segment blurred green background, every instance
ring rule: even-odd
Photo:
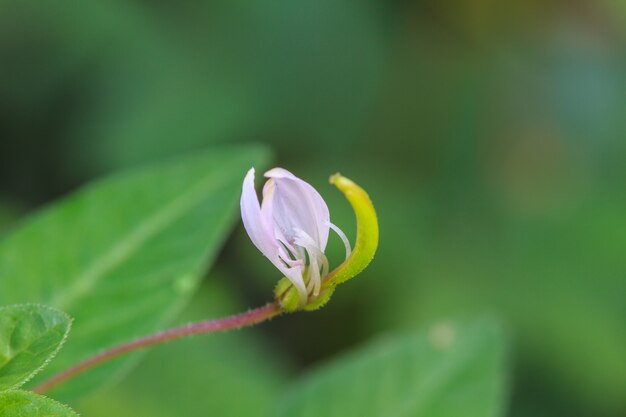
[[[212,352],[240,364],[240,374],[227,377],[225,362],[207,361],[206,372],[185,372],[187,380],[205,381],[197,394],[179,387],[195,408],[184,411],[185,417],[218,405],[230,386],[252,393],[254,408],[228,410],[235,416],[255,415],[295,373],[390,329],[411,328],[436,320],[462,318],[487,313],[503,318],[513,335],[514,361],[509,416],[626,416],[626,3],[611,0],[535,1],[460,0],[455,2],[358,0],[278,1],[42,1],[23,0],[0,2],[0,234],[22,215],[104,173],[173,155],[234,143],[261,142],[272,146],[276,163],[312,183],[328,201],[333,221],[353,237],[354,217],[342,196],[326,183],[329,175],[339,170],[369,191],[380,216],[381,244],[376,260],[362,276],[340,289],[325,310],[286,317],[225,341],[197,340],[154,353],[117,388],[109,388],[86,402],[96,417],[99,404],[120,405],[119,417],[163,409],[154,395],[158,378],[149,363],[167,363],[168,349],[185,349],[200,360]],[[237,227],[186,318],[223,314],[267,301],[278,275]],[[341,260],[342,243],[333,240],[328,251],[335,264]],[[164,370],[173,380],[180,369]]]

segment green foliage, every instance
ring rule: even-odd
[[[43,368],[54,356],[62,346],[70,330],[71,320],[68,315],[58,310],[46,306],[29,304],[7,306],[0,308],[0,417],[64,417],[79,416],[69,408],[45,397],[29,392],[15,390]]]
[[[78,417],[78,415],[68,407],[46,397],[29,392],[19,391],[7,391],[5,392],[0,392],[0,417]]]
[[[242,147],[201,153],[113,176],[90,185],[64,200],[30,217],[0,243],[0,303],[40,302],[65,310],[75,318],[73,336],[55,361],[46,371],[46,376],[65,368],[106,347],[157,330],[178,310],[195,290],[199,280],[220,247],[233,221],[243,173],[251,166],[265,164],[268,155],[262,148]],[[132,363],[132,356],[100,367],[66,384],[56,395],[63,397],[84,393]]]
[[[22,0],[2,3],[0,17],[0,125],[0,199],[36,207],[103,172],[225,142],[265,141],[277,150],[277,163],[311,182],[328,201],[332,219],[355,242],[354,216],[342,195],[327,185],[328,175],[339,170],[365,187],[376,206],[381,226],[381,246],[373,263],[319,312],[284,317],[258,329],[281,345],[281,357],[307,367],[381,331],[407,330],[444,317],[467,317],[494,311],[510,325],[516,341],[511,416],[608,417],[626,415],[625,249],[626,110],[626,3],[586,0],[582,2],[462,0],[458,2],[351,0],[252,2],[233,0],[163,2],[131,1]],[[220,254],[225,284],[248,297],[243,308],[266,301],[277,270],[253,248],[241,227]],[[171,413],[164,387],[154,399],[148,388],[117,403],[109,398],[100,401],[102,412],[121,416],[114,403],[137,415]],[[114,302],[111,323],[132,319],[135,330],[118,338],[137,335],[141,314],[126,314],[138,309],[155,313],[135,303],[136,298],[110,293]],[[35,298],[4,299],[13,289],[3,281],[32,280],[32,276],[15,277],[0,268],[0,302],[46,301],[47,287]],[[84,225],[81,240],[88,247],[111,222],[108,214],[102,224]],[[343,261],[343,246],[333,237],[326,252],[334,267]],[[15,212],[0,209],[0,234],[14,229]],[[219,402],[207,393],[200,401],[188,396],[183,403],[198,402],[197,416]],[[231,386],[206,380],[206,392],[226,392]],[[75,236],[68,239],[77,259],[86,257]],[[48,265],[45,253],[19,263]],[[147,388],[156,371],[144,379],[132,374],[132,380]],[[78,340],[89,338],[87,321]],[[102,344],[110,343],[111,335],[100,334]],[[131,291],[139,292],[135,280],[129,280]],[[44,268],[36,278],[48,281]],[[151,294],[149,279],[140,283]],[[155,260],[169,256],[165,248]],[[105,204],[116,206],[117,195]],[[206,340],[217,344],[222,336]]]
[[[15,305],[0,308],[0,391],[17,388],[22,385],[44,367],[58,351],[68,335],[71,324],[71,318],[64,313],[55,309],[44,306],[28,304],[29,305]]]
[[[421,333],[385,338],[313,371],[289,390],[276,415],[282,417],[326,416],[331,417],[494,417],[504,415],[506,347],[500,327],[490,320],[480,320],[467,325],[438,324]]]
[[[581,403],[605,409],[596,415],[618,415],[625,405],[626,367],[620,356],[626,349],[623,294],[626,290],[626,264],[622,262],[626,227],[623,218],[618,219],[612,207],[600,207],[594,202],[570,209],[567,214],[554,212],[539,216],[503,213],[501,208],[492,216],[507,224],[482,225],[485,213],[472,211],[461,213],[455,210],[442,211],[436,197],[423,193],[420,202],[410,202],[416,207],[421,206],[421,214],[412,218],[402,214],[401,199],[382,198],[379,212],[390,214],[381,228],[394,234],[401,249],[397,257],[382,253],[369,272],[374,278],[363,282],[370,287],[360,296],[365,297],[369,291],[380,291],[375,277],[391,273],[395,278],[386,282],[385,294],[375,299],[364,320],[376,328],[403,327],[449,315],[468,315],[496,309],[516,328],[517,358],[522,364],[517,373],[520,382],[516,386],[537,395],[555,390],[553,402],[535,401],[545,408],[563,402],[568,415],[587,415],[572,404]],[[615,198],[612,204],[625,210],[624,200]],[[457,218],[456,224],[444,225],[443,218]],[[384,183],[371,193],[384,193]],[[393,217],[408,222],[408,228]],[[408,235],[404,230],[422,232]],[[466,198],[477,201],[476,194]],[[579,393],[571,399],[570,391]],[[487,231],[480,238],[479,230]],[[403,260],[391,266],[395,259]]]

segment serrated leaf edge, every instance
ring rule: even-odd
[[[0,394],[8,391],[18,392],[16,390],[28,382],[43,369],[47,366],[50,362],[58,353],[63,346],[67,339],[73,323],[73,318],[63,311],[43,304],[31,303],[24,303],[22,304],[14,304],[0,307],[0,315],[3,310],[5,310],[16,307],[35,307],[43,310],[47,310],[58,314],[59,313],[68,319],[68,326],[56,348],[51,352],[43,363],[22,380],[14,385],[4,390],[0,390]]]
[[[75,416],[80,416],[80,414],[73,409],[67,405],[60,402],[44,395],[35,393],[30,391],[20,390],[7,390],[0,392],[0,399],[3,394],[9,394],[13,393],[24,394],[28,394],[29,396],[40,397],[45,399],[53,403],[63,409],[70,412]]]

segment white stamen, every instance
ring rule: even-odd
[[[292,245],[285,242],[279,238],[277,240],[279,244],[279,254],[281,257],[289,259],[291,262],[294,258],[297,262],[304,259],[300,251]]]
[[[321,288],[321,277],[326,275],[329,269],[328,260],[316,243],[307,233],[300,229],[295,229],[295,243],[307,251],[309,258],[309,281],[307,287],[307,292],[313,290],[313,295],[318,296]],[[320,276],[320,264],[321,262],[322,274]]]
[[[328,226],[340,237],[344,244],[345,248],[346,255],[346,259],[350,257],[351,253],[351,248],[350,243],[347,237],[341,229],[332,223],[328,221]]]

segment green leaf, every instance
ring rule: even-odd
[[[49,376],[104,348],[129,339],[152,332],[161,327],[179,310],[195,290],[200,279],[215,256],[233,223],[242,180],[248,167],[263,165],[267,159],[267,151],[256,147],[242,147],[202,152],[190,157],[177,159],[127,173],[115,175],[86,187],[68,198],[31,217],[0,244],[0,304],[34,301],[54,306],[66,311],[75,318],[73,333],[66,346],[46,372]],[[130,358],[125,358],[99,367],[65,384],[55,395],[78,394],[97,386],[114,372],[129,364]]]
[[[69,316],[62,312],[49,307],[29,304],[30,305],[15,305],[0,308],[0,391],[17,388],[35,375],[59,350],[66,338],[71,326],[71,320]]]
[[[29,392],[19,391],[9,391],[0,393],[0,417],[79,417],[76,413],[68,407],[46,397]]]
[[[347,417],[372,417],[376,416],[393,417],[493,417],[503,415],[503,405],[505,393],[505,345],[499,326],[489,320],[481,320],[465,326],[446,324],[436,325],[424,332],[385,338],[343,358],[338,359],[306,376],[287,393],[276,416],[302,417],[306,416]]]

